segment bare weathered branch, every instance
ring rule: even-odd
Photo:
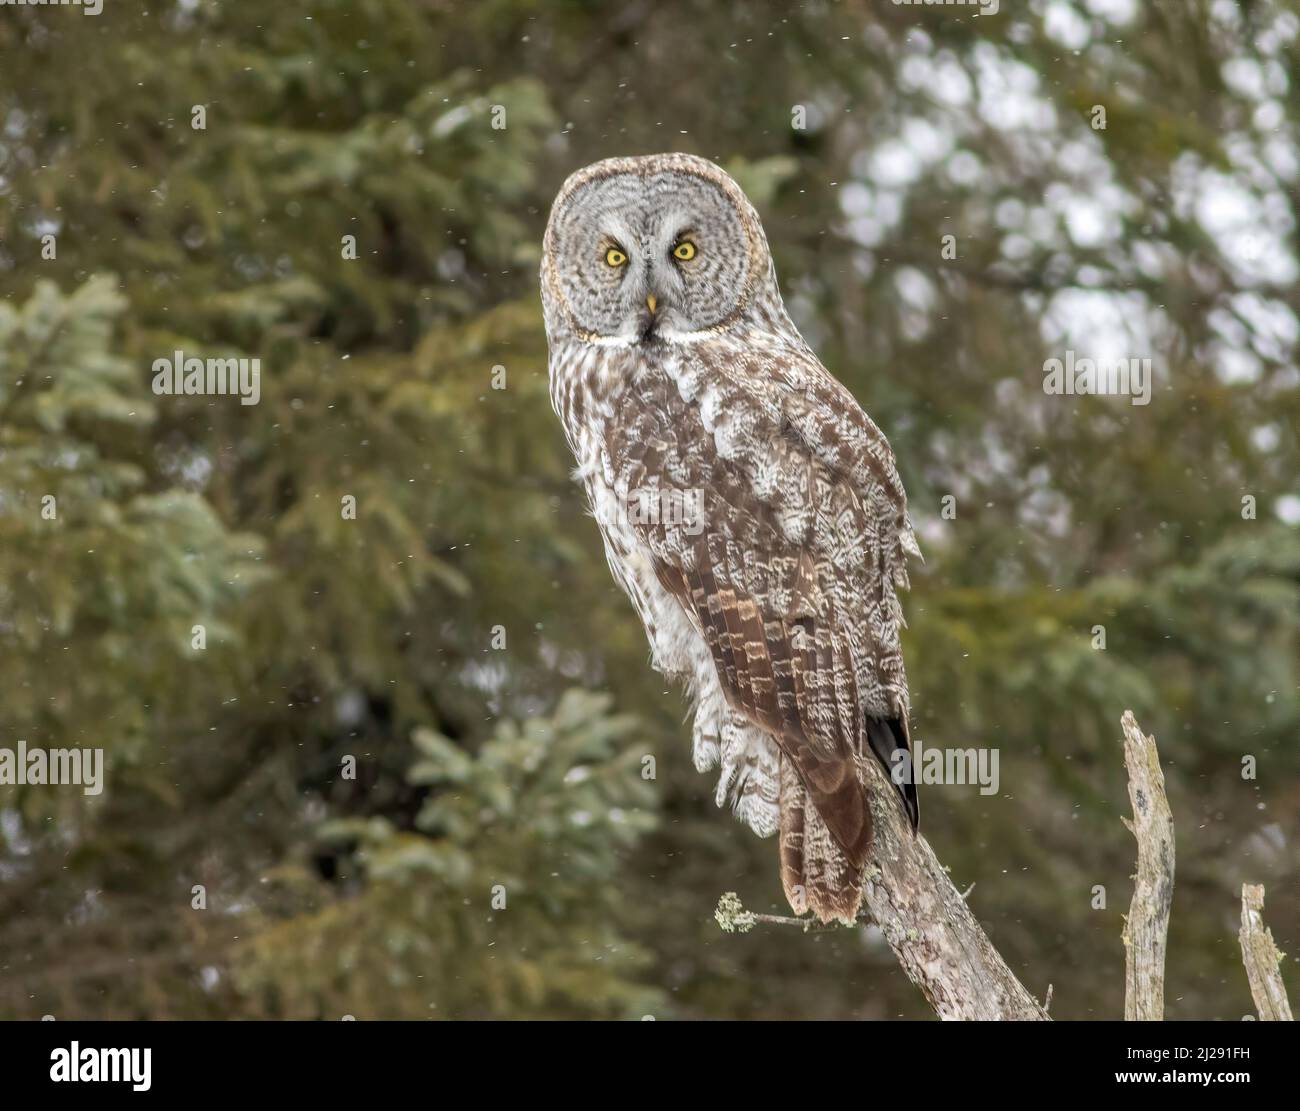
[[[1004,963],[966,905],[975,884],[958,893],[924,837],[914,836],[884,772],[871,762],[871,808],[876,827],[858,924],[875,921],[905,972],[941,1018],[1047,1020],[1054,990],[1050,984],[1040,1006]],[[1133,820],[1121,819],[1138,842],[1138,861],[1134,890],[1123,933],[1126,956],[1125,1020],[1160,1021],[1164,1016],[1164,973],[1175,872],[1174,826],[1154,736],[1144,735],[1130,710],[1121,718]],[[1264,887],[1243,884],[1240,941],[1252,993],[1261,1020],[1293,1020],[1279,966],[1283,957],[1262,919]],[[823,926],[814,919],[746,912],[733,892],[719,901],[716,917],[723,930],[746,932],[758,923],[797,927],[807,932],[844,928],[838,925]]]
[[[956,889],[924,837],[914,835],[884,771],[870,762],[871,809],[876,822],[875,836],[867,867],[864,903],[868,916],[858,920],[877,924],[907,976],[918,986],[939,1017],[946,1019],[1015,1020],[1045,1020],[1049,1016],[1012,973],[974,918],[963,894]],[[819,928],[813,920],[753,914],[745,910],[730,892],[719,904],[718,919],[724,929],[745,931],[760,922]]]
[[[841,923],[822,924],[812,917],[798,917],[757,913],[745,910],[737,895],[733,891],[721,895],[715,914],[715,919],[724,931],[745,933],[758,924],[796,927],[807,933],[828,932],[844,928]]]
[[[1125,711],[1122,722],[1133,821],[1123,820],[1138,842],[1138,857],[1134,891],[1123,933],[1126,956],[1125,1020],[1160,1021],[1164,1016],[1164,974],[1168,925],[1174,889],[1175,859],[1174,824],[1165,791],[1163,774],[1154,737],[1143,735],[1131,711]]]
[[[1017,978],[989,940],[923,835],[914,835],[885,774],[871,761],[871,809],[877,823],[873,847],[867,863],[869,879],[865,888],[865,904],[872,920],[878,925],[905,973],[920,989],[941,1019],[1045,1020],[1049,1016]]]
[[[1270,931],[1263,923],[1264,886],[1243,884],[1239,940],[1252,995],[1260,1021],[1293,1021],[1293,1016],[1280,970],[1283,954],[1277,949]]]

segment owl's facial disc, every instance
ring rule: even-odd
[[[733,199],[718,184],[689,171],[675,169],[650,173],[620,172],[595,178],[576,189],[551,219],[558,284],[575,328],[593,339],[630,344],[679,339],[723,325],[744,307],[756,251]]]

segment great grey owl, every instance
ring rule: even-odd
[[[791,907],[826,921],[856,918],[873,824],[865,783],[870,750],[891,771],[914,830],[919,812],[908,760],[890,759],[909,751],[909,695],[898,636],[903,617],[895,590],[906,587],[905,554],[918,554],[892,452],[882,433],[806,344],[785,311],[763,227],[736,181],[707,159],[675,153],[600,161],[569,176],[553,204],[544,240],[540,285],[548,339],[551,395],[600,529],[610,568],[645,624],[655,669],[686,681],[694,700],[693,759],[700,772],[721,766],[716,797],[762,837],[778,832],[781,879]]]

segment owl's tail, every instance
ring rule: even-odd
[[[787,900],[797,915],[811,911],[822,922],[839,921],[851,924],[856,918],[862,898],[862,865],[855,866],[833,836],[811,801],[792,760],[783,754],[781,759],[779,806],[779,849],[781,878]],[[870,824],[869,811],[865,819]]]
[[[854,922],[861,906],[866,852],[873,835],[871,808],[865,807],[866,835],[857,843],[863,854],[856,864],[832,833],[813,803],[792,759],[781,755],[779,806],[779,847],[781,876],[786,898],[797,915],[811,911],[822,922]],[[900,719],[882,720],[867,716],[866,733],[872,751],[890,777],[915,833],[919,824],[919,806],[910,759],[910,741],[906,724]],[[865,769],[859,761],[857,769],[862,792],[866,793]]]

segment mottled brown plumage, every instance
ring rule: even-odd
[[[760,835],[780,831],[781,876],[791,906],[826,919],[856,917],[872,827],[862,761],[907,749],[908,694],[898,635],[902,620],[895,590],[906,585],[905,552],[915,551],[903,491],[887,441],[850,395],[819,363],[785,314],[761,225],[739,187],[715,165],[687,155],[601,162],[571,177],[554,203],[541,277],[551,355],[552,395],[604,537],[610,566],[646,624],[656,668],[683,677],[696,697],[694,755],[700,770],[721,764],[718,803],[728,801]],[[899,792],[915,821],[915,794],[909,783]]]

